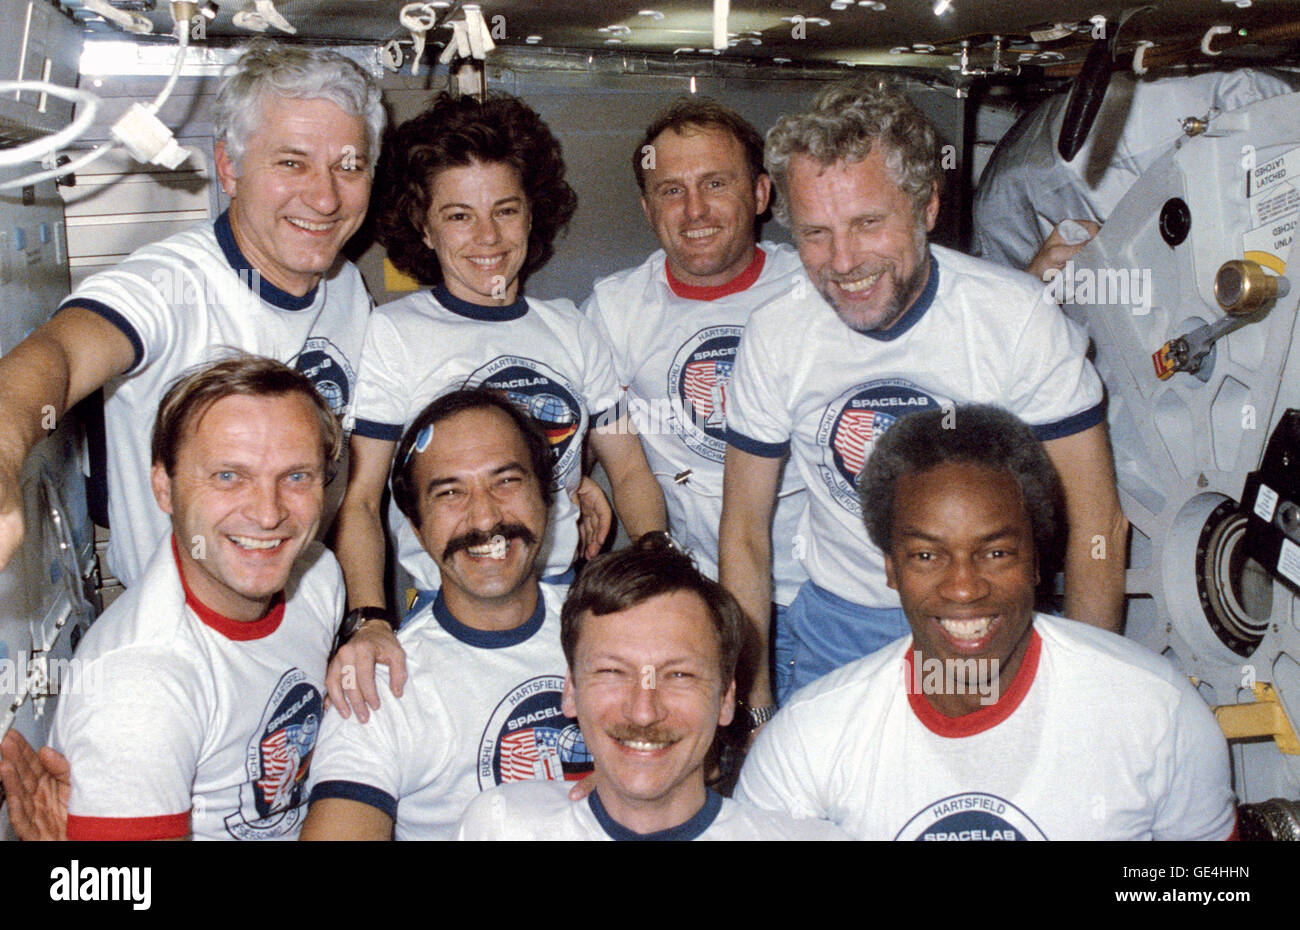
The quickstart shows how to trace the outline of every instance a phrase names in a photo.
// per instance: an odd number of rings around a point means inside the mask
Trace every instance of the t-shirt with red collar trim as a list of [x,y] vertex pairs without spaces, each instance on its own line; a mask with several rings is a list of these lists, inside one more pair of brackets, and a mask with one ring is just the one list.
[[279,627],[284,615],[284,596],[282,591],[275,594],[271,600],[266,611],[261,617],[251,621],[239,621],[221,614],[203,603],[193,592],[185,576],[174,534],[171,538],[171,550],[184,592],[186,605],[190,607],[201,622],[231,640],[245,642],[263,638],[274,633]]
[[1235,812],[1225,740],[1207,705],[1188,681],[1165,658],[1136,643],[1078,622],[1039,614],[1033,620],[1035,641],[1006,692],[994,704],[961,718],[946,718],[916,700],[905,665],[914,647],[909,636],[831,673],[796,693],[763,730],[746,759],[735,799],[795,816],[829,820],[857,839],[897,840],[1132,839],[1223,840],[1234,833]]
[[69,759],[72,775],[67,834],[70,839],[150,840],[192,836],[196,839],[294,839],[306,814],[305,782],[322,717],[325,665],[344,606],[342,575],[334,556],[316,542],[305,548],[290,574],[285,597],[276,597],[264,616],[248,623],[231,620],[198,601],[182,578],[175,542],[163,541],[139,578],[96,622],[82,640],[61,692],[50,743]]
[[[943,737],[960,738],[972,736],[996,726],[1012,715],[1020,705],[1028,693],[1036,675],[1041,651],[1041,638],[1036,630],[1031,629],[1029,643],[1016,674],[997,700],[965,715],[950,717],[939,712],[915,683],[915,662],[911,659],[917,655],[913,644],[903,662],[904,685],[910,706],[917,717],[931,732]],[[924,683],[925,677],[923,665],[921,678]]]
[[669,286],[673,293],[685,299],[703,301],[711,301],[747,290],[759,279],[766,262],[766,254],[761,247],[755,245],[753,258],[743,271],[725,283],[711,286],[693,285],[681,281],[674,275],[670,265],[665,262],[665,275]]
[[[710,288],[686,284],[672,274],[664,250],[657,250],[639,265],[599,279],[583,309],[608,347],[623,394],[622,404],[636,424],[649,464],[663,491],[673,537],[692,552],[702,572],[716,579],[728,408],[733,361],[744,330],[757,309],[785,294],[811,289],[796,250],[786,243],[764,242],[756,246],[749,266],[725,284]],[[773,602],[788,606],[807,577],[789,541],[796,538],[806,501],[803,482],[794,468],[784,471],[773,521]]]

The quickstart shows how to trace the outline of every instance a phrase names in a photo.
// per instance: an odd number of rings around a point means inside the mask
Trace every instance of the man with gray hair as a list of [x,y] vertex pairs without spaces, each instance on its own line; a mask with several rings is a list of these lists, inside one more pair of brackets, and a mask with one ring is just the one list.
[[[886,584],[883,557],[862,526],[857,480],[876,440],[901,415],[974,401],[1004,404],[1032,425],[1064,480],[1070,531],[1066,560],[1066,612],[1074,618],[1115,630],[1121,619],[1127,525],[1115,489],[1100,380],[1085,356],[1088,338],[1046,300],[1041,286],[1028,277],[926,242],[938,216],[941,179],[939,139],[932,125],[899,90],[878,81],[831,85],[808,112],[783,117],[768,134],[765,161],[778,193],[776,216],[790,227],[812,287],[797,288],[753,313],[738,350],[729,400],[723,511],[720,530],[720,573],[766,641],[772,540],[769,527],[783,461],[789,455],[809,489],[809,505],[792,544],[811,576],[786,614],[796,643],[793,682],[796,688],[903,635],[907,628],[897,597]],[[759,707],[772,699],[761,674],[749,698]]]
[[350,405],[370,300],[358,271],[338,254],[364,220],[385,119],[377,83],[354,63],[334,52],[257,42],[241,56],[219,90],[214,107],[217,177],[231,205],[213,224],[195,228],[140,249],[113,268],[88,277],[46,322],[0,361],[0,569],[8,563],[23,536],[19,475],[25,458],[51,420],[100,387],[106,387],[108,513],[113,533],[108,552],[109,568],[130,587],[168,529],[166,517],[152,504],[149,431],[160,396],[180,372],[211,359],[214,352],[234,348],[282,360],[306,374],[340,417]]

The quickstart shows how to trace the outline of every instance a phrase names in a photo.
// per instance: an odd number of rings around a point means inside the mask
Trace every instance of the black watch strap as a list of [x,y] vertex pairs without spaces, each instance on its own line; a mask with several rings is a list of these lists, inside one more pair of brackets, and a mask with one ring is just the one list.
[[777,705],[768,705],[755,707],[746,705],[745,709],[751,729],[756,729],[766,724],[777,712]]
[[339,628],[338,637],[339,646],[346,643],[365,622],[372,620],[381,620],[387,623],[396,633],[397,625],[384,608],[376,606],[362,606],[349,611],[345,616]]

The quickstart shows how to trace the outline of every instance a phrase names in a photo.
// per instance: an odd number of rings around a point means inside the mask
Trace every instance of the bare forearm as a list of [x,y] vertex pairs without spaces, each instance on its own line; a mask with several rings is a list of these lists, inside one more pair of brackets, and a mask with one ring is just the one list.
[[729,445],[724,472],[723,506],[719,534],[719,580],[736,598],[750,622],[753,631],[748,654],[753,677],[748,699],[754,707],[774,704],[768,663],[771,616],[772,517],[776,505],[782,460],[756,456]]
[[744,611],[753,628],[753,683],[748,699],[752,705],[761,706],[773,703],[768,663],[771,615],[771,553],[770,532],[750,531],[729,522],[724,510],[719,543],[719,580],[734,596]]
[[346,498],[337,518],[335,538],[335,553],[344,574],[349,609],[365,606],[383,606],[387,603],[384,588],[385,544],[383,528],[377,507],[366,504],[349,503]]
[[1122,513],[1118,513],[1104,526],[1083,526],[1076,530],[1072,528],[1067,547],[1065,570],[1065,613],[1067,617],[1118,633],[1123,631],[1126,549],[1128,524]]
[[311,803],[299,839],[303,841],[386,841],[392,839],[393,825],[392,818],[375,808],[359,802],[335,798],[327,798]]
[[647,468],[643,474],[625,475],[618,481],[610,480],[614,507],[622,524],[630,538],[635,539],[646,533],[667,529],[667,515],[662,491]]
[[35,335],[16,347],[0,361],[0,467],[16,474],[21,468],[29,451],[63,415],[69,406],[69,361],[58,343]]
[[613,430],[601,428],[592,431],[590,445],[609,478],[614,507],[629,537],[634,539],[645,533],[667,529],[667,515],[662,491],[650,468],[639,439],[627,419],[623,417]]

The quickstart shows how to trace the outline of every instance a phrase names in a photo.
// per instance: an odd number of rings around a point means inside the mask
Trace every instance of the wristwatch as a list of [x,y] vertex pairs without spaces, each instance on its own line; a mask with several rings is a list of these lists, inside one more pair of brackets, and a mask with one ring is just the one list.
[[338,632],[338,646],[346,643],[364,623],[370,620],[381,620],[387,623],[396,633],[397,625],[384,608],[376,606],[362,606],[349,611],[343,619]]
[[750,723],[751,729],[756,729],[767,723],[776,713],[778,709],[776,705],[767,705],[758,707],[746,706],[746,710]]

